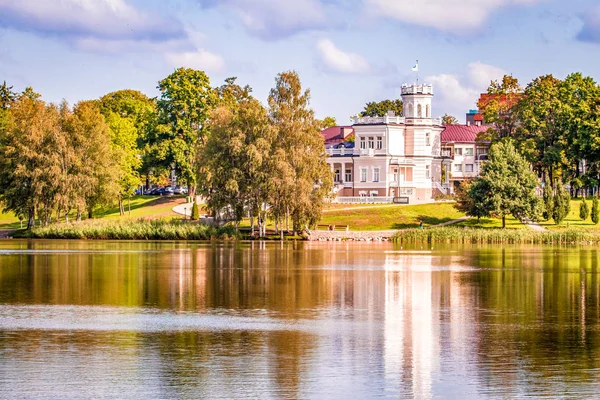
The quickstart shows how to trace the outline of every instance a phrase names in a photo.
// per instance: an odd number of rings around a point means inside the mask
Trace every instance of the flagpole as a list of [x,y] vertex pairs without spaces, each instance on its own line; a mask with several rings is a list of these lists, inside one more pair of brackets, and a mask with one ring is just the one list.
[[417,74],[417,87],[419,84],[419,71],[418,64],[418,60],[416,60],[417,72],[416,70]]

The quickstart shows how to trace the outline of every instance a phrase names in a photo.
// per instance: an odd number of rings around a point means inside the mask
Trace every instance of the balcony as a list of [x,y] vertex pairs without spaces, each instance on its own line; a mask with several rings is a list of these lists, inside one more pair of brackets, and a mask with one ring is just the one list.
[[441,152],[441,157],[446,158],[453,159],[454,157],[453,151],[449,149],[442,149]]
[[359,155],[358,149],[354,148],[327,148],[325,153],[329,156],[352,156]]

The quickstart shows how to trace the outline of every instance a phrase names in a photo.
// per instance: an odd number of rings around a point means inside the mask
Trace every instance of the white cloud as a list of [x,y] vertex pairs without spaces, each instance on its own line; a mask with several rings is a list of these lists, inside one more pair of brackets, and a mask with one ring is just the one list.
[[213,72],[219,71],[223,69],[225,64],[223,59],[220,55],[212,53],[203,49],[199,49],[195,51],[167,53],[165,56],[166,60],[174,67],[184,67]]
[[91,38],[111,40],[138,40],[161,41],[185,36],[185,32],[178,21],[138,10],[122,0],[0,0],[0,26],[8,27],[17,30],[33,32],[37,34],[63,36],[73,39],[84,38]]
[[480,28],[485,22],[486,18],[496,10],[502,7],[517,5],[530,5],[547,0],[364,0],[367,12],[372,15],[391,18],[405,23],[429,27],[458,34],[468,34]]
[[426,82],[433,84],[435,96],[433,105],[435,110],[439,110],[440,114],[448,113],[462,120],[464,115],[468,110],[477,108],[477,102],[481,93],[484,93],[492,80],[500,80],[506,73],[503,69],[490,65],[479,62],[474,62],[467,65],[464,73],[454,74],[442,74],[425,77]]
[[271,40],[290,36],[304,30],[325,28],[332,21],[328,18],[323,6],[319,0],[199,0],[206,7],[218,6],[234,12],[250,33],[263,39]]
[[322,39],[317,42],[317,48],[320,54],[320,60],[324,66],[328,71],[342,73],[361,73],[368,72],[370,68],[369,63],[361,56],[355,53],[344,52],[336,47],[333,42],[327,39]]
[[578,40],[589,42],[600,43],[600,5],[590,8],[588,12],[581,16],[584,24],[582,28],[577,37]]
[[470,63],[467,67],[467,76],[471,85],[477,88],[482,89],[487,89],[493,80],[500,80],[507,72],[501,68],[483,63],[479,62]]

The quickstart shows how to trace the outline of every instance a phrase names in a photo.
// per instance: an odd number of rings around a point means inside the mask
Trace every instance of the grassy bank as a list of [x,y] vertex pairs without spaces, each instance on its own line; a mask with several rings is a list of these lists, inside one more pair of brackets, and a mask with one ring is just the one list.
[[410,229],[399,232],[394,240],[399,243],[450,243],[473,244],[594,244],[600,244],[600,231],[585,229],[568,229],[539,232],[529,229],[504,229],[476,228],[468,229],[456,227],[442,227],[427,229]]
[[190,222],[186,222],[179,220],[129,220],[102,220],[84,221],[79,223],[59,224],[35,228],[29,232],[20,231],[19,235],[30,238],[47,239],[84,239],[107,240],[196,240],[223,239],[235,238],[239,235],[232,226],[217,228]]
[[392,230],[397,229],[418,228],[421,220],[427,226],[435,225],[461,218],[464,214],[456,210],[452,203],[434,203],[430,204],[410,205],[366,205],[334,204],[325,209],[319,224],[334,225],[349,225],[350,230],[357,231]]

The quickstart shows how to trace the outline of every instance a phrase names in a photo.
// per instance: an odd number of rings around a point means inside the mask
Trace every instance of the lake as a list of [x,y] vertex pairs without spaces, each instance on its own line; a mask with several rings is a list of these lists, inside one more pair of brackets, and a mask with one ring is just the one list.
[[223,398],[341,398],[433,398],[596,397],[600,391],[600,284],[598,278],[599,251],[590,247],[534,247],[516,246],[409,248],[387,243],[238,243],[43,241],[0,240],[0,398]]

